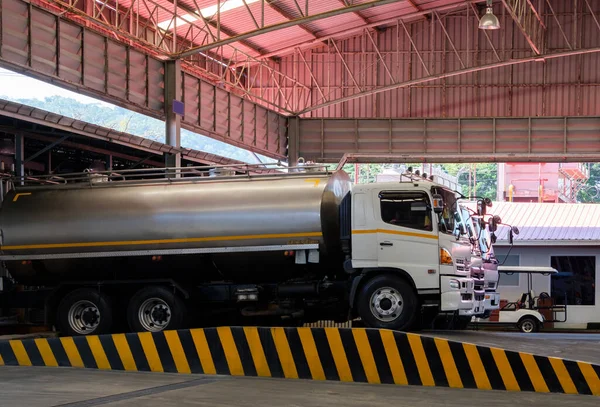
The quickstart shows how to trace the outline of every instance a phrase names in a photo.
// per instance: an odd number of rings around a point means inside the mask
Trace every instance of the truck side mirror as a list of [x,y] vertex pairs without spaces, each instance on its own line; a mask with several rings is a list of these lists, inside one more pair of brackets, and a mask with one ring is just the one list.
[[438,214],[442,213],[444,208],[444,204],[443,197],[439,194],[435,194],[432,196],[433,200],[433,208],[435,213]]
[[516,226],[512,226],[511,229],[511,230],[515,235],[519,235],[520,231],[519,230]]
[[486,215],[486,205],[484,204],[484,200],[479,199],[478,201],[477,199],[477,212],[478,216],[483,217]]
[[492,207],[492,200],[489,198],[484,198],[484,204],[488,207]]
[[512,245],[513,245],[514,237],[512,229],[509,232],[509,244]]
[[490,239],[492,244],[495,244],[497,240],[497,236],[492,232],[490,235]]
[[501,219],[498,215],[495,215],[490,219],[489,224],[489,228],[490,232],[494,232],[498,229],[498,225],[502,224],[502,220]]

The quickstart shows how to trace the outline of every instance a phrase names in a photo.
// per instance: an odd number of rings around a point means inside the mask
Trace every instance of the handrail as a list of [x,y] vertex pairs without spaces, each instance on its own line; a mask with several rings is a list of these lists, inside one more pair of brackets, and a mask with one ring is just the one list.
[[291,167],[284,166],[279,163],[270,163],[266,164],[238,164],[179,167],[146,168],[136,169],[126,169],[115,172],[110,170],[100,171],[87,170],[83,172],[61,174],[60,176],[54,175],[42,175],[34,177],[28,176],[12,176],[6,179],[17,189],[25,187],[30,188],[58,186],[80,186],[107,187],[111,185],[118,185],[140,183],[208,181],[218,179],[258,178],[280,176],[301,176],[309,173],[316,174],[330,174],[326,166],[318,165],[302,165]]

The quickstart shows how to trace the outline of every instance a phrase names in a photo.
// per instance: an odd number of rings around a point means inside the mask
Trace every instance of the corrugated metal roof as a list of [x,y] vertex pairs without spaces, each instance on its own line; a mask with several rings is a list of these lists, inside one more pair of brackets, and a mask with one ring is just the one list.
[[[241,42],[235,42],[233,46],[253,56],[276,51],[310,40],[318,36],[340,34],[339,38],[347,37],[343,30],[350,28],[363,26],[372,23],[417,12],[455,5],[459,6],[464,5],[464,0],[413,0],[409,2],[399,0],[392,4],[374,7],[358,12],[341,13],[333,17],[318,20],[257,36]],[[232,3],[229,9],[225,0],[220,2],[226,10],[221,13],[219,24],[224,31],[220,33],[220,38],[225,39],[232,35],[248,32],[256,29],[255,19],[259,25],[263,19],[266,27],[304,17],[306,3],[292,0],[272,0],[264,3],[264,17],[262,13],[263,3],[259,1],[249,2],[244,6],[240,3]],[[169,24],[175,14],[180,18],[188,18],[197,33],[206,30],[204,22],[192,14],[207,8],[216,7],[217,0],[181,0],[175,4],[170,0],[152,0],[152,4],[136,8],[135,0],[120,0],[119,5],[125,8],[134,7],[141,17],[155,23]],[[309,16],[329,11],[342,9],[346,4],[354,5],[368,2],[373,0],[355,0],[349,3],[342,0],[325,1],[321,0],[308,0]],[[204,35],[189,35],[191,25],[180,20],[177,25],[177,36],[192,38],[195,46],[202,45]],[[218,51],[225,57],[244,60],[242,56],[234,54],[230,47],[223,47],[226,49]],[[212,32],[216,24],[216,16],[206,16],[213,24]],[[251,44],[250,49],[246,44]]]
[[154,153],[158,155],[165,153],[181,153],[183,157],[192,161],[197,161],[209,165],[242,165],[246,163],[198,150],[194,150],[182,147],[178,148],[153,140],[89,123],[22,104],[6,100],[0,98],[0,116],[10,117],[29,122],[36,123],[53,128],[82,136],[98,139]]
[[[518,227],[520,232],[515,238],[515,244],[525,245],[530,244],[562,244],[566,245],[581,244],[596,244],[600,246],[600,204],[534,203],[494,202],[492,207],[487,213],[500,216],[503,223]],[[506,244],[508,237],[508,228],[500,227],[497,233],[499,244]]]

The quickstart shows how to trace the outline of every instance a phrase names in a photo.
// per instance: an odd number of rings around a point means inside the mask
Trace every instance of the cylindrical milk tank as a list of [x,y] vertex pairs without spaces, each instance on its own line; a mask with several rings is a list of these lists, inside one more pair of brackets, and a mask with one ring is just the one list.
[[128,185],[110,182],[104,183],[16,189],[7,195],[0,210],[0,228],[2,235],[2,255],[62,254],[92,252],[143,251],[166,249],[283,245],[306,240],[318,241],[324,251],[337,249],[339,241],[339,205],[343,197],[349,192],[351,184],[347,173],[338,172],[331,174],[306,174],[229,179],[209,178],[198,180]]

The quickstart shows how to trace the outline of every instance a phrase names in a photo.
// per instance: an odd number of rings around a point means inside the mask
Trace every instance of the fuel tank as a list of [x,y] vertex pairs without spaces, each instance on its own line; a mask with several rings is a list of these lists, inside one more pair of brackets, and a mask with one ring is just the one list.
[[119,255],[119,252],[148,252],[165,249],[219,248],[318,243],[323,254],[338,251],[340,246],[339,207],[344,196],[350,192],[351,184],[348,175],[342,171],[332,173],[304,173],[250,177],[208,178],[185,178],[170,182],[166,179],[159,182],[107,182],[71,184],[19,188],[7,194],[0,209],[1,257],[16,256],[22,259],[29,255],[46,256],[50,258],[73,257],[80,253],[93,253]]

